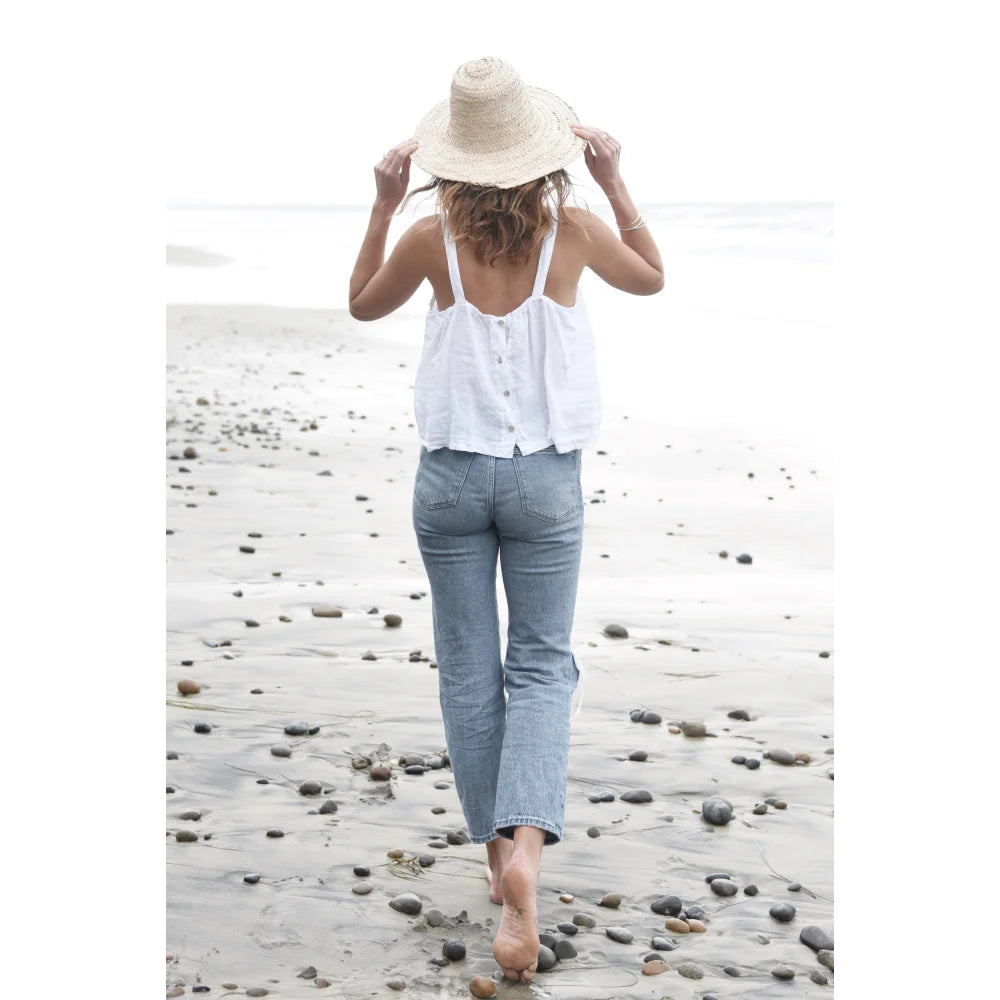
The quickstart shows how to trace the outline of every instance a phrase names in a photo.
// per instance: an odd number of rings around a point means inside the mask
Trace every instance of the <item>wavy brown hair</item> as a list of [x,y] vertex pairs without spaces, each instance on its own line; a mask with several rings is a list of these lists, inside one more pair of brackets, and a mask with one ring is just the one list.
[[449,228],[455,240],[465,239],[471,242],[476,260],[491,266],[498,257],[506,256],[513,264],[522,258],[526,265],[533,249],[539,245],[551,228],[551,212],[545,200],[552,196],[558,205],[560,224],[577,224],[561,211],[573,189],[569,177],[564,168],[515,187],[504,189],[433,177],[429,183],[408,193],[399,208],[400,213],[412,196],[425,191],[435,191],[438,211],[446,214]]

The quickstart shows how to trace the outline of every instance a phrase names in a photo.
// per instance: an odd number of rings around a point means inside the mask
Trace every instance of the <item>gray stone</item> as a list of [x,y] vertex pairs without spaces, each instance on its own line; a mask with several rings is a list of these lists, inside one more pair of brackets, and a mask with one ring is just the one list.
[[577,925],[571,922],[559,922],[556,926],[559,931],[564,934],[569,936],[573,936],[577,934],[579,929]]
[[430,908],[425,912],[424,917],[428,925],[432,927],[440,926],[445,921],[445,916],[441,910],[437,908]]
[[673,950],[676,948],[676,944],[668,939],[658,936],[654,936],[651,940],[651,947],[661,952],[668,952]]
[[322,791],[322,785],[319,781],[309,780],[304,782],[300,785],[298,790],[300,795],[307,796],[312,796],[320,794]]
[[823,949],[817,952],[817,959],[819,963],[834,972],[834,955],[833,951]]
[[720,796],[711,796],[703,801],[702,808],[702,817],[712,825],[721,826],[728,824],[732,817],[732,805]]
[[586,830],[588,837],[592,838],[596,838],[600,836],[601,832],[599,828],[595,826],[590,827]]
[[662,722],[662,716],[658,713],[648,710],[643,712],[640,721],[646,724],[658,724]]
[[651,903],[650,907],[653,912],[662,915],[677,916],[683,908],[682,900],[673,894],[659,897]]
[[618,624],[609,624],[604,628],[604,633],[607,637],[618,638],[628,638],[629,633],[625,627]]
[[623,927],[612,926],[606,928],[606,935],[611,939],[620,943],[629,944],[633,941],[633,935],[630,931]]
[[795,906],[790,903],[778,903],[771,906],[769,912],[771,917],[781,922],[789,922],[794,919],[796,912]]
[[292,736],[302,736],[308,733],[310,727],[307,721],[300,720],[284,726],[284,734]]
[[272,755],[281,758],[287,758],[291,756],[293,750],[289,746],[282,744],[271,746],[270,751]]
[[632,790],[623,793],[620,797],[621,800],[631,803],[644,803],[652,801],[652,795],[648,790],[642,789]]
[[717,896],[727,897],[735,895],[739,889],[735,883],[725,878],[713,879],[710,885],[711,889]]
[[536,972],[545,972],[553,968],[557,965],[558,960],[554,951],[545,945],[539,944]]
[[810,974],[810,980],[819,985],[828,985],[828,979],[826,975],[819,970],[812,970]]
[[563,938],[556,941],[553,951],[558,959],[563,960],[573,958],[577,956],[577,952],[573,944],[567,939]]
[[406,981],[401,978],[395,978],[386,982],[387,987],[395,991],[403,991],[406,987]]
[[337,803],[331,799],[326,799],[318,810],[320,815],[325,815],[335,813],[338,808]]
[[789,751],[782,749],[774,749],[763,752],[764,758],[785,766],[794,766],[795,762],[795,755]]
[[409,915],[414,915],[419,913],[423,904],[419,897],[414,893],[407,893],[400,894],[392,898],[389,902],[390,907]]
[[596,920],[590,915],[582,913],[578,913],[573,916],[572,921],[575,925],[591,928],[596,927]]
[[680,724],[681,731],[685,736],[695,738],[701,738],[707,736],[707,731],[703,722],[689,722],[685,721]]
[[461,845],[468,844],[470,840],[468,833],[464,830],[450,830],[446,832],[446,837],[448,844],[455,845]]
[[793,979],[795,975],[794,970],[786,966],[779,966],[771,970],[772,976],[778,979],[787,981]]
[[832,936],[827,933],[817,926],[810,925],[803,928],[800,934],[800,941],[815,951],[827,951],[832,952],[834,949],[834,942]]
[[689,962],[683,962],[675,967],[676,971],[683,977],[696,980],[703,978],[704,973],[700,967],[693,963]]
[[461,940],[454,939],[445,941],[442,947],[442,954],[452,961],[458,961],[466,958],[466,946]]
[[728,717],[735,720],[746,721],[750,721],[750,715],[745,709],[736,709],[728,712]]
[[352,893],[359,895],[366,895],[370,893],[372,889],[371,883],[363,882],[358,882],[352,888]]

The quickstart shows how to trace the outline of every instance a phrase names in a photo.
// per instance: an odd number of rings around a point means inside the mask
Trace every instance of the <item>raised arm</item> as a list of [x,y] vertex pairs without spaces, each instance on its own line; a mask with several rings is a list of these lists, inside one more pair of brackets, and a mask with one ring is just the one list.
[[[597,216],[588,212],[585,219],[590,245],[588,265],[596,274],[613,287],[637,295],[652,295],[664,289],[664,278],[662,260],[648,225],[633,229],[619,229],[617,234]],[[619,227],[628,227],[635,224],[639,214],[619,172],[620,144],[601,129],[572,125],[576,134],[586,139],[590,145],[585,149],[585,161],[595,181],[609,199]]]

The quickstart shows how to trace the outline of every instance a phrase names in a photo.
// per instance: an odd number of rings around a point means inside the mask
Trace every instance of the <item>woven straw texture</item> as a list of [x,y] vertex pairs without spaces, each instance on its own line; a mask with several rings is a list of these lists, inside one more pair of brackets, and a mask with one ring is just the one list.
[[413,133],[420,145],[410,159],[430,176],[487,186],[509,189],[564,167],[582,153],[587,143],[568,127],[579,120],[573,110],[564,100],[544,89],[525,85],[517,71],[503,59],[487,57],[464,63],[454,74],[449,98],[436,104],[422,119]]

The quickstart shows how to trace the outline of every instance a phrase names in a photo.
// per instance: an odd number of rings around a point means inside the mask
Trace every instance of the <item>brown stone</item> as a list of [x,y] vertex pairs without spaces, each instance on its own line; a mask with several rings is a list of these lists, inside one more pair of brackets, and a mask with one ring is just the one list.
[[492,980],[483,976],[477,976],[472,979],[469,984],[469,988],[472,995],[478,998],[489,998],[494,996],[496,991],[495,986]]
[[641,971],[643,975],[651,976],[661,974],[668,971],[670,967],[667,963],[661,960],[652,960],[643,964]]
[[695,738],[706,737],[706,728],[703,722],[681,722],[681,730],[685,736]]
[[314,981],[317,988],[326,988],[331,985],[331,981],[324,978],[318,978]]
[[675,933],[682,934],[690,933],[690,927],[686,921],[676,917],[667,917],[665,921],[665,929],[669,930]]
[[379,781],[388,781],[391,777],[391,768],[385,764],[376,764],[371,767],[369,774],[372,780]]
[[183,679],[178,682],[177,687],[178,691],[183,695],[196,694],[200,692],[200,685],[192,679]]
[[622,901],[622,894],[613,892],[605,894],[600,901],[599,905],[610,908],[618,908]]
[[561,902],[566,903],[572,903],[575,898],[572,894],[567,893],[563,893],[558,897]]
[[681,734],[681,729],[676,726],[668,726],[668,731],[673,734]]
[[183,996],[186,990],[180,986],[175,986],[166,993],[166,997],[170,997],[170,998]]
[[704,933],[706,930],[706,925],[700,920],[692,918],[688,918],[687,921],[689,928],[692,933]]

